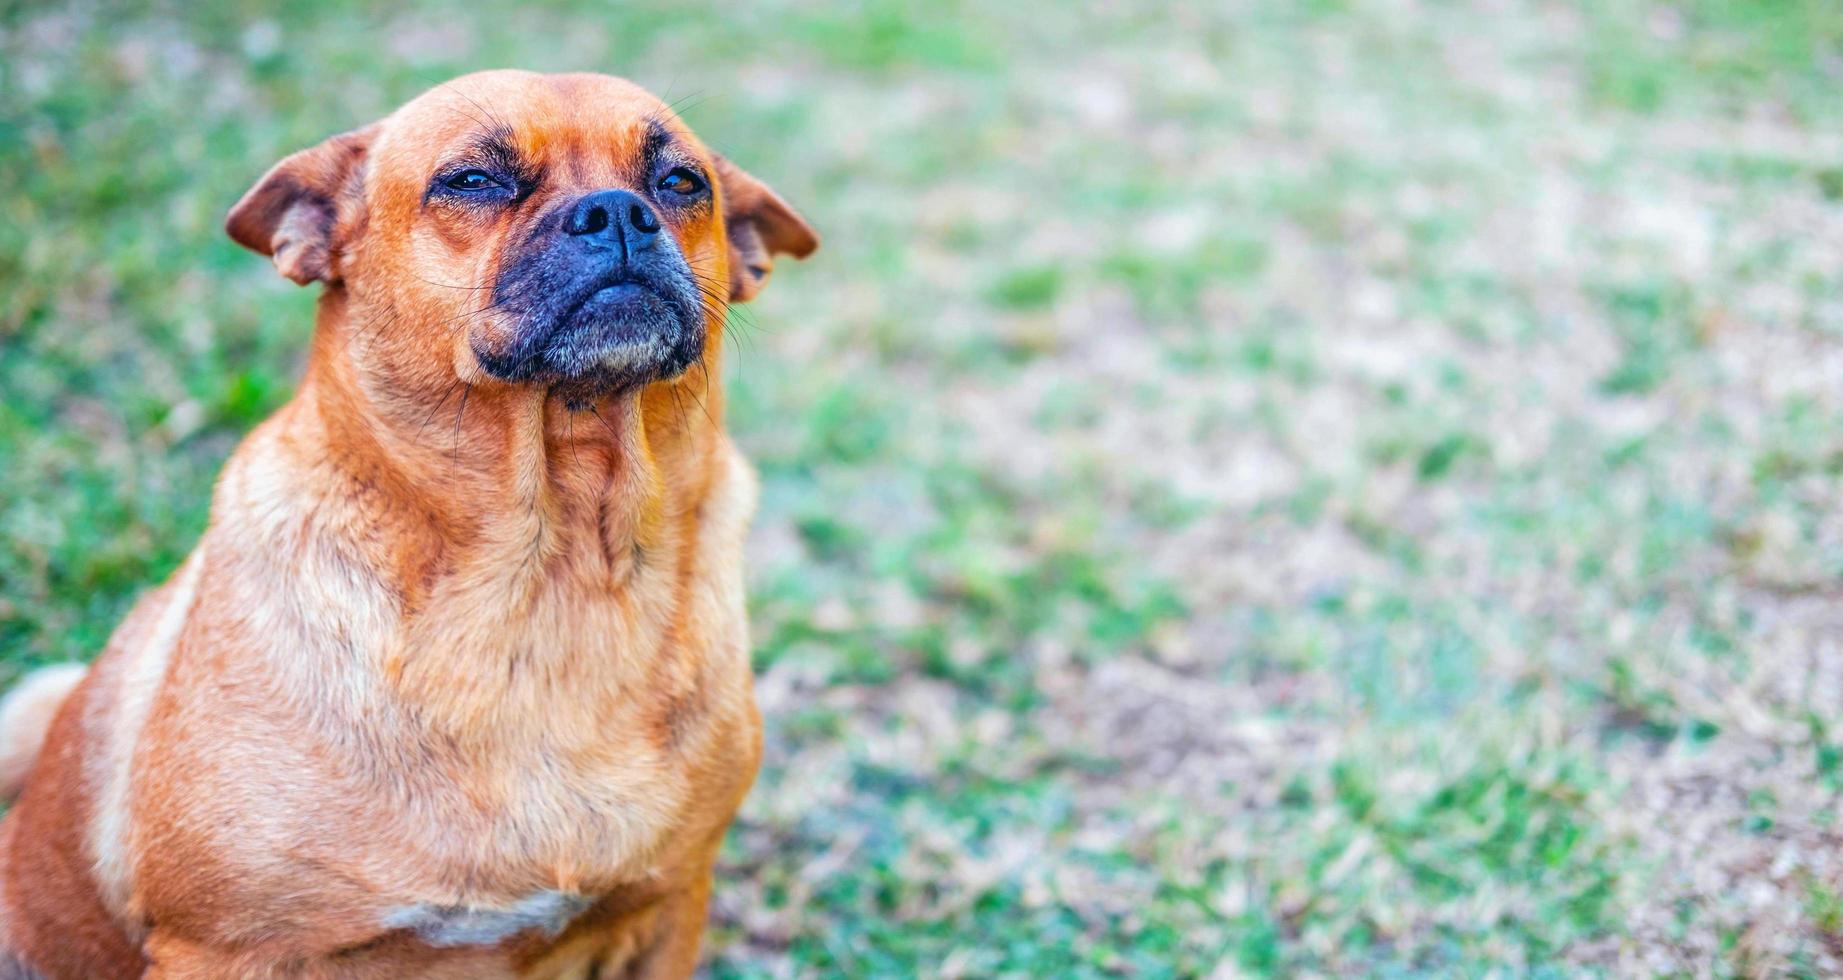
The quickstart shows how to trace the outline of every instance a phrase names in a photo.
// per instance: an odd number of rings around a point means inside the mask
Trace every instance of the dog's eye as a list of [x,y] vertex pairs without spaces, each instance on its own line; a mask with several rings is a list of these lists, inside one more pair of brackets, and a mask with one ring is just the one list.
[[705,185],[701,178],[691,171],[683,167],[674,169],[661,178],[657,185],[659,189],[681,195],[690,195],[701,191]]
[[447,179],[445,184],[448,188],[459,191],[480,191],[500,187],[500,183],[485,171],[475,169],[465,171]]

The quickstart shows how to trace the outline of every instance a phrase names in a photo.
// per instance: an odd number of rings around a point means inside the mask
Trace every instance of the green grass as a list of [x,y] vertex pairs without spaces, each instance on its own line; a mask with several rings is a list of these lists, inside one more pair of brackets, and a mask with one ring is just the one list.
[[313,302],[222,236],[222,213],[268,164],[466,69],[494,66],[615,71],[685,103],[692,126],[803,209],[826,238],[813,262],[786,266],[746,317],[728,372],[732,427],[765,478],[749,569],[767,765],[724,853],[710,954],[715,976],[1831,974],[1843,969],[1836,812],[1843,725],[1843,223],[1843,19],[1823,0],[1572,3],[1026,4],[548,2],[490,11],[450,1],[230,3],[5,7],[0,19],[0,650],[4,671],[95,653],[135,595],[170,573],[202,528],[214,473],[242,433],[291,393]]

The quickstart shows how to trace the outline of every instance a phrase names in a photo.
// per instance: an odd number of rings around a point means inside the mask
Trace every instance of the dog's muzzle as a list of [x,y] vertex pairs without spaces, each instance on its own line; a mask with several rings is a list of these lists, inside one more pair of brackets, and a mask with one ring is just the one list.
[[473,352],[484,370],[504,381],[546,383],[583,398],[676,376],[701,357],[704,337],[702,307],[689,264],[653,209],[638,195],[622,188],[591,192],[543,219],[520,253],[504,267],[493,289],[494,328],[472,336]]

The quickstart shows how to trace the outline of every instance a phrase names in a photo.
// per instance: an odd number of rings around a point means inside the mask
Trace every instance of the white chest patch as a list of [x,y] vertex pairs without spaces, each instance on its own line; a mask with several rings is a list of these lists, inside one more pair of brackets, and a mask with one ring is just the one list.
[[393,909],[384,914],[383,925],[389,929],[408,929],[429,944],[437,947],[492,946],[525,931],[540,930],[552,937],[560,934],[575,917],[589,908],[594,902],[588,897],[557,891],[538,891],[507,906],[483,906],[420,904]]

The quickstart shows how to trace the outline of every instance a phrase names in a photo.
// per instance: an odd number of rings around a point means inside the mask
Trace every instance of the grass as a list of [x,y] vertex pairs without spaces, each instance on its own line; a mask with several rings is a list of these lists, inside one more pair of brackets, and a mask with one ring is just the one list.
[[713,975],[1832,974],[1843,968],[1843,864],[1835,816],[1843,750],[1843,141],[1843,21],[1824,0],[1549,3],[1062,4],[542,3],[487,13],[461,4],[217,3],[7,7],[0,21],[0,646],[7,670],[95,652],[134,596],[170,572],[201,529],[213,474],[242,432],[289,396],[313,302],[221,235],[222,213],[268,163],[472,67],[613,70],[687,103],[691,125],[802,208],[827,237],[813,262],[785,268],[746,318],[729,377],[733,427],[765,478],[749,573],[768,763],[725,851],[710,954]]

